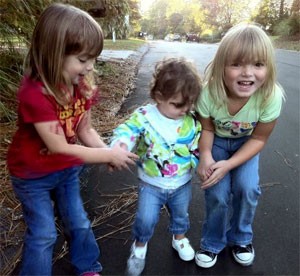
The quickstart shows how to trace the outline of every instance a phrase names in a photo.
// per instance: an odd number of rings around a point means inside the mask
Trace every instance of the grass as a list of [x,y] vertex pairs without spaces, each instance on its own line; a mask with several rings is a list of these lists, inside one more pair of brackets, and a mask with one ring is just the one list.
[[299,51],[300,51],[300,34],[297,35],[292,37],[287,37],[271,36],[271,38],[274,44],[275,48],[280,49]]
[[115,42],[112,40],[105,39],[104,42],[104,49],[115,50],[130,50],[134,51],[146,43],[145,41],[140,39],[136,39],[132,38],[133,39],[121,40],[115,40]]

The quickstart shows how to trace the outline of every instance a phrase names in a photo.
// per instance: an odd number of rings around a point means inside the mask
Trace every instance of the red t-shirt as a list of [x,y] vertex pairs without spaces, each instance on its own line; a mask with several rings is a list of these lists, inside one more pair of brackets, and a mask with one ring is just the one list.
[[73,103],[63,107],[59,106],[53,97],[43,93],[43,83],[35,81],[28,78],[24,78],[18,93],[18,112],[19,116],[18,121],[18,129],[9,148],[7,158],[7,164],[11,175],[26,179],[31,179],[38,178],[57,171],[83,164],[82,160],[74,156],[59,154],[53,154],[49,153],[47,148],[35,129],[34,124],[38,122],[59,121],[65,133],[68,143],[73,144],[77,141],[76,130],[79,123],[84,113],[91,108],[91,101],[84,98],[80,93],[78,87],[75,87]]

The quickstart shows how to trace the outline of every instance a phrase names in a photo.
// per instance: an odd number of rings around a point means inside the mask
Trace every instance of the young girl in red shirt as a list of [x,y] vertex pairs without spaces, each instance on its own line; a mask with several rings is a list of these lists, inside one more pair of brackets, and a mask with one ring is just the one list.
[[[84,209],[80,194],[80,182],[78,176],[83,163],[108,163],[113,167],[119,169],[127,168],[137,156],[121,148],[118,144],[112,148],[107,147],[91,125],[91,108],[97,97],[97,91],[92,80],[93,68],[96,57],[100,55],[103,47],[103,34],[100,26],[89,14],[73,6],[60,4],[52,4],[42,13],[35,28],[26,62],[25,75],[18,93],[18,128],[8,152],[7,161],[14,190],[22,205],[24,218],[27,228],[24,240],[24,247],[20,275],[51,275],[53,250],[57,235],[53,208],[52,195],[54,195],[57,208],[69,240],[71,262],[77,275],[97,275],[103,269],[98,261],[99,249],[91,228],[91,224]],[[82,144],[75,144],[78,139]]]

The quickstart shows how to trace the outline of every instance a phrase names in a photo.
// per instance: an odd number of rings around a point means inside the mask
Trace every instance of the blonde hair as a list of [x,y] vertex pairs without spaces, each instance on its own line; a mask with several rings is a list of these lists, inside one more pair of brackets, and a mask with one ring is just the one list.
[[[71,96],[62,89],[62,86],[70,84],[70,81],[63,74],[63,63],[66,56],[74,54],[78,54],[84,51],[88,54],[89,58],[96,58],[101,52],[103,48],[103,33],[99,24],[86,12],[70,5],[60,4],[56,3],[51,5],[43,11],[35,27],[33,34],[30,48],[25,61],[25,73],[31,78],[42,81],[48,94],[53,96],[59,104],[63,105],[71,102]],[[87,82],[91,85],[91,81]]]
[[171,99],[175,95],[179,93],[181,94],[185,103],[193,104],[197,99],[202,88],[202,82],[197,70],[194,64],[183,57],[177,58],[165,58],[157,63],[156,62],[155,69],[150,85],[150,96],[155,102],[159,96],[165,100]]
[[273,94],[276,83],[276,68],[275,63],[274,48],[271,41],[265,32],[258,25],[252,24],[244,24],[239,24],[231,28],[225,35],[221,41],[216,54],[212,62],[207,67],[205,71],[205,82],[209,89],[211,96],[218,106],[222,105],[228,101],[226,91],[226,87],[224,83],[224,75],[225,67],[228,62],[255,62],[260,61],[266,64],[267,68],[267,75],[264,83],[257,92],[262,93],[264,97],[263,105],[269,98]]

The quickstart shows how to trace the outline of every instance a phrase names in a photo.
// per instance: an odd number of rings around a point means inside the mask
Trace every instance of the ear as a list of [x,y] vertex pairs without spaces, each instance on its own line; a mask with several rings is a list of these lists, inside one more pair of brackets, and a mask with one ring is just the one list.
[[155,96],[155,101],[158,103],[162,103],[160,102],[164,101],[164,98],[161,92],[160,91],[156,91]]

